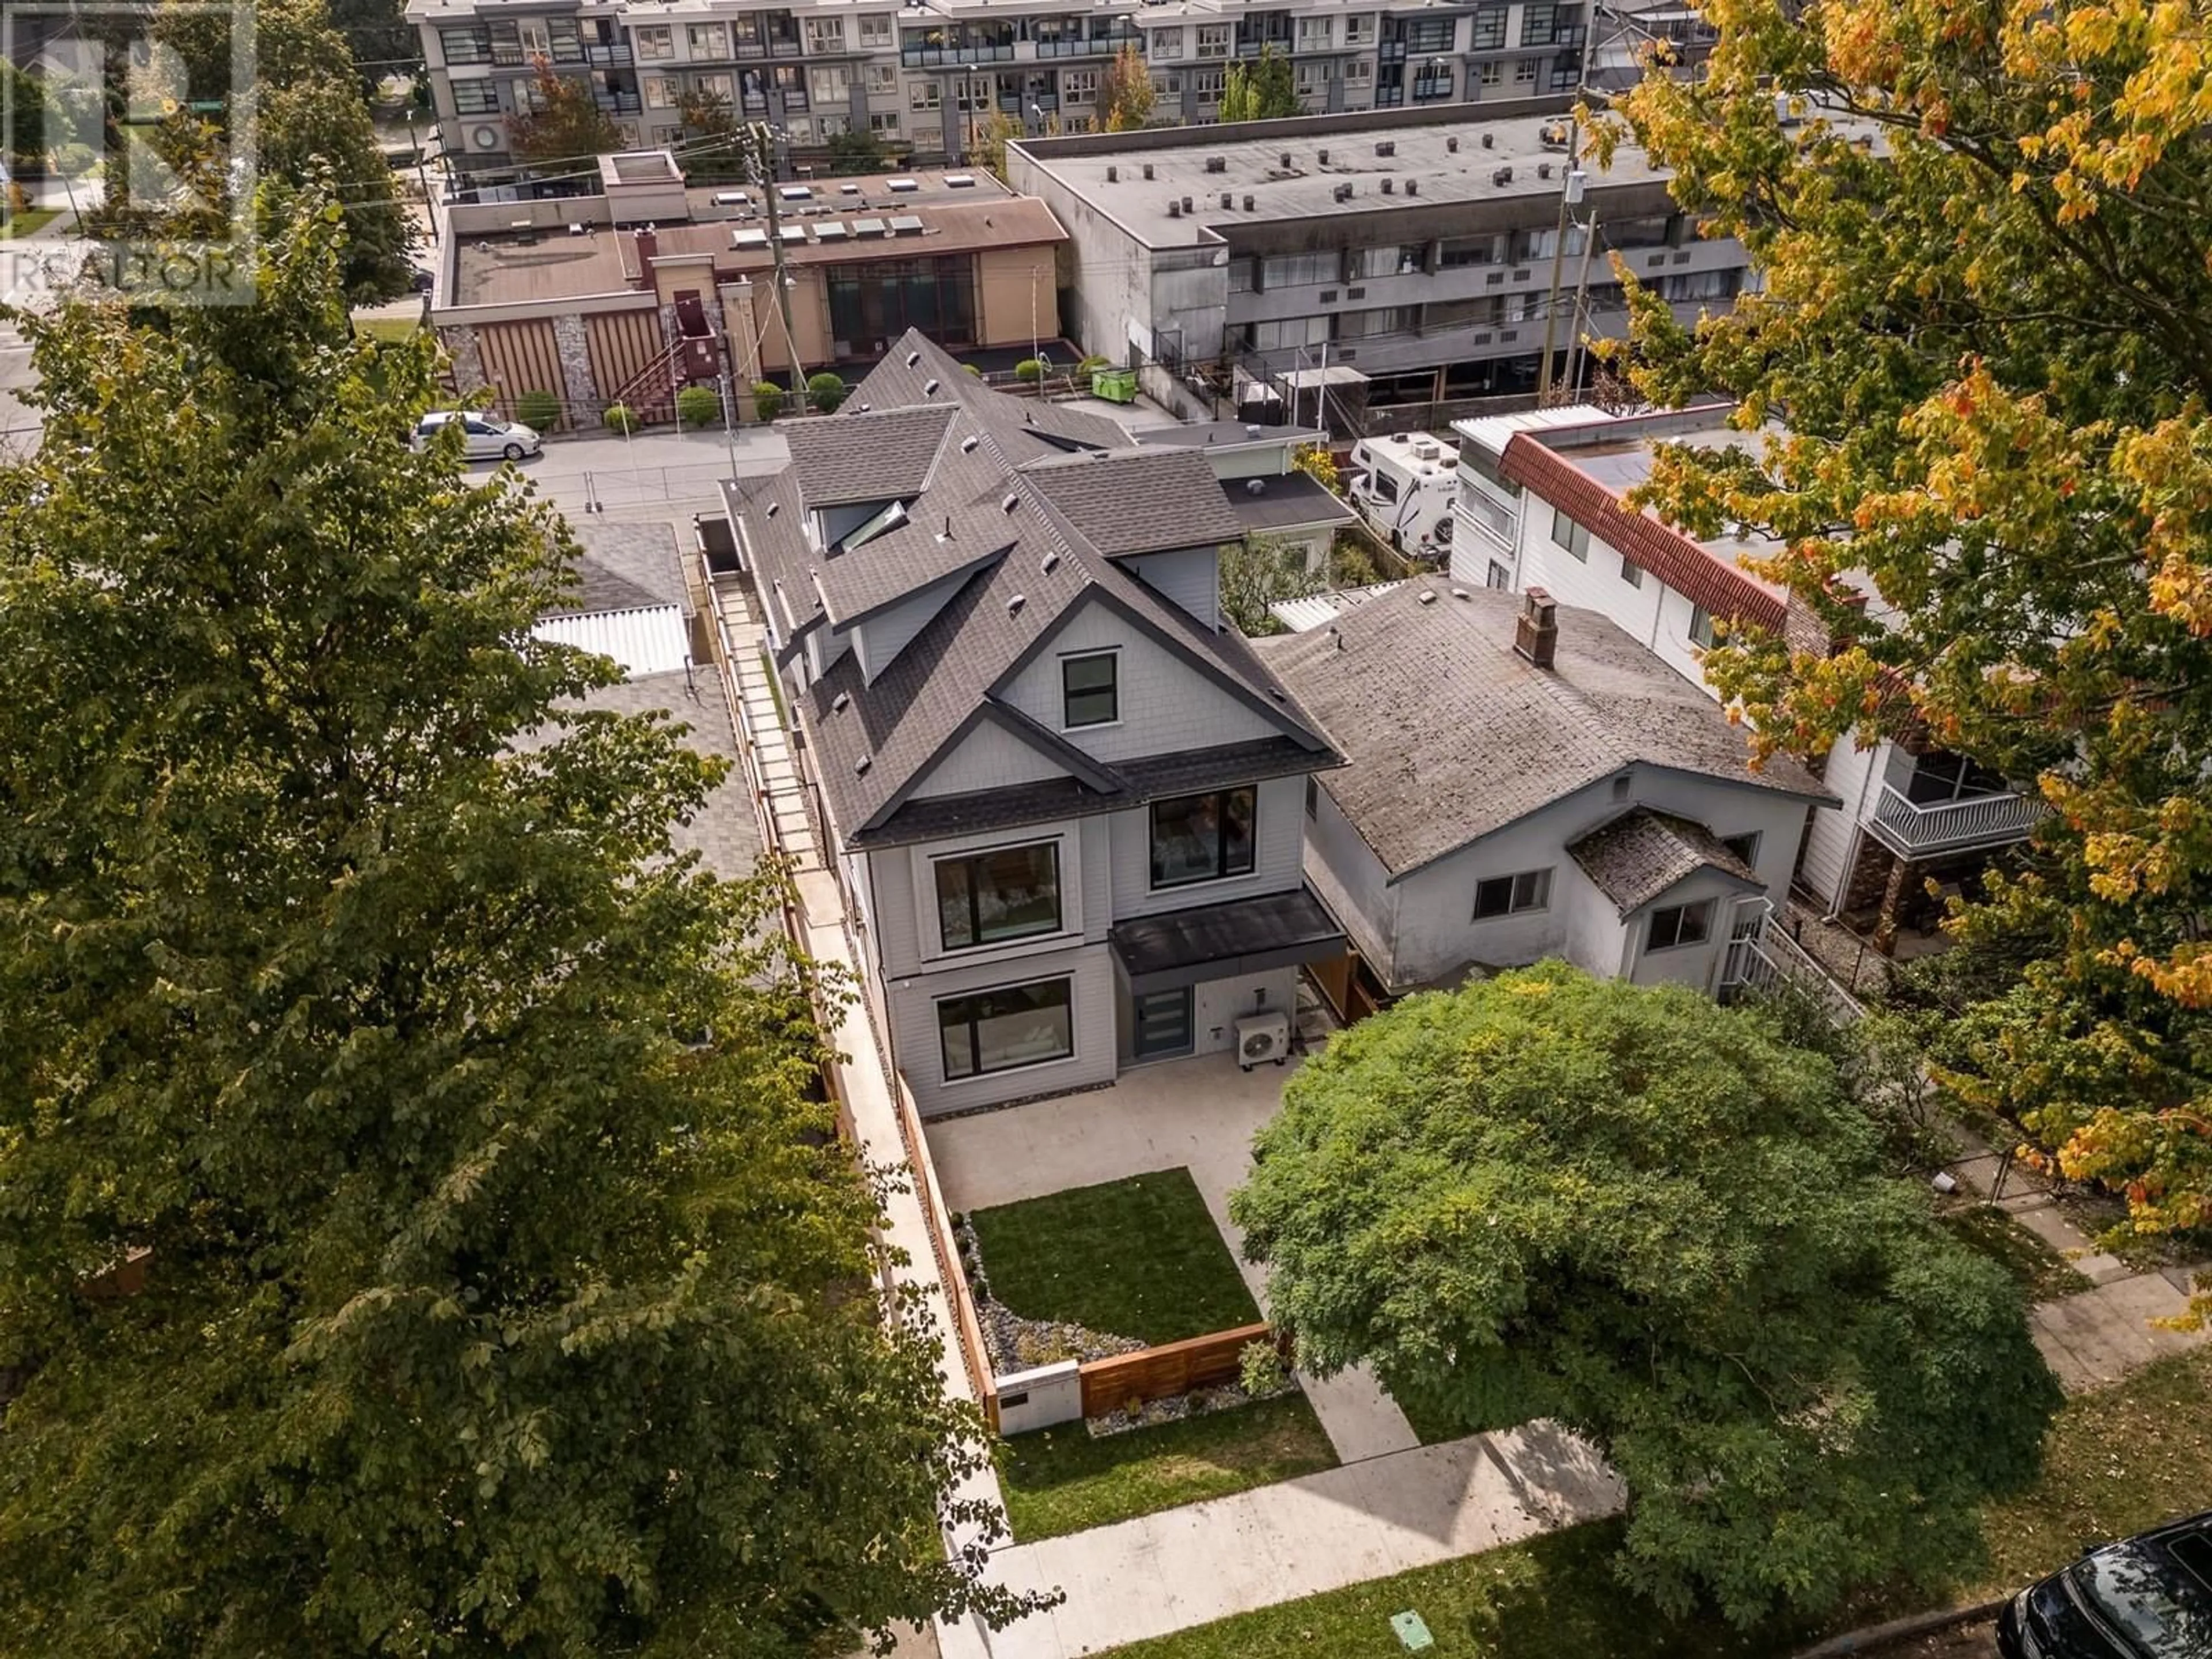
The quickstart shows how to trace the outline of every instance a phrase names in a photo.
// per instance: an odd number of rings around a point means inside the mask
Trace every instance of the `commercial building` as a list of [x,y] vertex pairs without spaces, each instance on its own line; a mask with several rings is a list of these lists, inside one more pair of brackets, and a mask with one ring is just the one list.
[[[1316,370],[1328,369],[1326,423],[1341,438],[1363,429],[1364,408],[1534,391],[1554,283],[1559,295],[1552,342],[1559,373],[1577,335],[1617,336],[1626,325],[1621,287],[1607,257],[1614,254],[1687,319],[1732,303],[1749,273],[1747,251],[1733,239],[1704,239],[1668,196],[1668,174],[1626,146],[1604,167],[1588,156],[1571,163],[1565,103],[1555,100],[1474,111],[1456,105],[1241,124],[1198,133],[1170,130],[1019,142],[1008,147],[1010,184],[1048,204],[1070,234],[1068,328],[1087,350],[1147,366],[1146,391],[1185,411],[1241,377],[1272,381],[1277,398],[1294,398]],[[1579,196],[1561,246],[1561,205],[1571,177]]]
[[[688,190],[665,151],[605,157],[606,188],[591,198],[454,206],[431,313],[464,392],[489,386],[504,410],[526,391],[551,392],[580,423],[617,401],[648,416],[665,411],[685,384],[737,385],[875,362],[910,326],[951,349],[1020,348],[1059,337],[1054,261],[1065,233],[1040,202],[1013,197],[988,174],[926,172],[776,185],[774,223],[764,190]],[[789,329],[775,289],[779,251],[788,288]]]
[[972,161],[982,125],[1003,115],[1023,134],[1090,131],[1101,123],[1099,100],[1106,64],[1127,45],[1151,65],[1156,123],[1203,123],[1215,117],[1230,65],[1272,47],[1291,62],[1296,88],[1310,112],[1350,111],[1564,94],[1579,85],[1592,0],[1430,0],[1358,8],[1342,1],[1102,0],[1081,8],[1066,0],[824,0],[771,7],[744,0],[410,0],[407,15],[421,33],[436,117],[451,167],[470,184],[495,187],[517,176],[506,122],[532,99],[536,59],[584,81],[634,147],[681,146],[685,137],[679,107],[687,94],[708,92],[781,131],[793,167],[822,162],[838,137],[865,133],[909,163]]

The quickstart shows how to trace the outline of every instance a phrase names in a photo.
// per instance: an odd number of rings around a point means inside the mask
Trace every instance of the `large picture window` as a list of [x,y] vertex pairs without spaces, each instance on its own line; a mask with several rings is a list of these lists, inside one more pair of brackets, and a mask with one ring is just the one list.
[[945,1078],[950,1081],[1067,1058],[1073,1054],[1072,980],[1060,978],[945,999],[937,1003]]
[[860,356],[873,350],[878,342],[894,340],[911,326],[945,345],[966,345],[975,339],[974,257],[953,255],[908,259],[887,259],[823,268],[833,336]]
[[1046,842],[936,860],[934,876],[943,949],[950,952],[1058,933],[1061,928],[1057,842]]
[[1155,802],[1152,809],[1152,886],[1158,889],[1249,873],[1255,868],[1256,791],[1248,787]]

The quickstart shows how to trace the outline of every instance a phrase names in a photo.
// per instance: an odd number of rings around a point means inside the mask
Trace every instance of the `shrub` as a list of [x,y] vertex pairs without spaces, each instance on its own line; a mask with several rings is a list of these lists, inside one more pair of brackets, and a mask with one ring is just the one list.
[[709,386],[696,385],[684,387],[676,397],[676,408],[679,421],[684,427],[695,428],[710,426],[717,422],[721,416],[721,400],[717,389]]
[[1290,1371],[1280,1352],[1273,1340],[1256,1340],[1246,1344],[1239,1350],[1239,1382],[1244,1393],[1256,1401],[1281,1392],[1290,1382]]
[[611,404],[603,413],[603,421],[607,427],[617,434],[625,436],[632,433],[640,423],[634,413],[623,404]]
[[1017,364],[1015,373],[1018,380],[1025,383],[1036,383],[1042,378],[1046,366],[1042,360],[1038,358],[1032,358],[1021,361]]
[[541,433],[551,430],[559,424],[562,414],[562,401],[549,391],[532,390],[519,395],[514,404],[515,418],[522,424]]
[[981,374],[981,371],[978,366],[971,363],[963,365],[965,373],[969,375],[980,378]]
[[1112,368],[1111,361],[1102,355],[1091,354],[1082,357],[1076,365],[1074,374],[1079,381],[1087,383],[1094,373]]
[[848,392],[846,382],[836,374],[826,371],[810,376],[806,383],[807,394],[810,405],[825,414],[835,412],[845,400]]
[[774,421],[783,413],[787,401],[787,394],[782,387],[772,381],[763,380],[754,384],[752,392],[758,417],[763,421]]

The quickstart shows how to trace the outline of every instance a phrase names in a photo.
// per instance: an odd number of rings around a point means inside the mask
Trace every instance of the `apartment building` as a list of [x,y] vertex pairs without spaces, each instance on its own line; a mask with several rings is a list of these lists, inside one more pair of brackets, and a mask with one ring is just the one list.
[[[1188,375],[1228,366],[1279,384],[1328,371],[1328,423],[1339,437],[1358,435],[1363,405],[1525,392],[1535,389],[1555,277],[1560,295],[1551,344],[1561,370],[1574,336],[1622,333],[1626,311],[1609,258],[1618,253],[1687,321],[1731,304],[1750,272],[1747,251],[1733,239],[1705,239],[1668,196],[1669,173],[1627,145],[1605,167],[1572,156],[1564,100],[1470,106],[1460,102],[1223,126],[1021,141],[1009,146],[1008,178],[1015,190],[1042,198],[1070,234],[1067,326],[1087,350],[1147,367],[1146,391],[1188,413]],[[1571,178],[1578,194],[1562,246],[1560,207]]]
[[793,459],[784,471],[725,486],[728,515],[804,744],[799,750],[861,944],[866,989],[918,1108],[929,1115],[1085,1087],[1146,1060],[1223,1049],[1283,1055],[1301,963],[1343,957],[1345,936],[1302,877],[1309,777],[1340,757],[1218,611],[1217,551],[1243,531],[1202,447],[1136,448],[1111,420],[988,390],[918,333],[907,334],[836,415],[786,424]]
[[[1559,408],[1458,423],[1461,472],[1451,574],[1462,584],[1548,592],[1558,603],[1603,614],[1675,674],[1706,690],[1701,659],[1729,623],[1743,621],[1785,635],[1798,650],[1825,650],[1827,630],[1804,606],[1743,562],[1775,551],[1775,544],[1755,533],[1698,540],[1624,504],[1621,497],[1649,478],[1656,447],[1671,442],[1717,447],[1758,441],[1726,424],[1732,406],[1722,404],[1626,416],[1595,408]],[[2025,840],[2045,810],[2033,793],[1936,744],[1867,733],[1837,744],[1820,763],[1821,781],[1843,810],[1814,815],[1795,866],[1795,884],[1824,912],[1871,927],[1880,940],[1933,913],[1926,886],[1971,878],[1996,850]]]
[[1273,49],[1291,60],[1299,95],[1314,113],[1565,94],[1580,83],[1593,0],[1428,0],[1358,9],[1337,0],[1263,4],[1252,0],[1102,0],[1085,9],[1065,0],[823,0],[773,8],[747,0],[410,0],[407,15],[419,31],[446,156],[468,187],[496,187],[516,178],[506,118],[530,106],[538,59],[583,80],[633,147],[681,147],[685,94],[709,92],[780,131],[790,167],[819,164],[836,137],[868,132],[892,155],[924,163],[972,160],[983,124],[1002,114],[1027,136],[1093,131],[1104,68],[1127,45],[1147,58],[1155,84],[1154,124],[1203,124],[1214,118],[1230,65]]

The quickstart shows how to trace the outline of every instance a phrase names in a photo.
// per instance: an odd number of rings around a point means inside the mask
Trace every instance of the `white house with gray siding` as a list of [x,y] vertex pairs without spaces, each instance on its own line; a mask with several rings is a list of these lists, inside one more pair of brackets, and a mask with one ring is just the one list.
[[1742,734],[1717,706],[1602,616],[1557,606],[1539,592],[1524,595],[1419,577],[1304,632],[1259,642],[1262,656],[1345,751],[1347,765],[1316,779],[1308,798],[1308,876],[1345,926],[1376,991],[1391,996],[1559,956],[1595,974],[1644,983],[1680,981],[1717,994],[1730,988],[1730,940],[1756,938],[1786,890],[1809,816],[1837,803],[1806,770],[1785,757],[1753,770]]
[[[1699,540],[1624,503],[1624,494],[1647,481],[1662,446],[1752,447],[1760,438],[1730,428],[1726,403],[1625,417],[1595,408],[1557,409],[1458,422],[1461,447],[1452,573],[1455,580],[1514,589],[1540,587],[1560,605],[1599,611],[1705,693],[1704,653],[1729,626],[1746,623],[1784,637],[1796,650],[1828,650],[1828,628],[1801,602],[1746,565],[1779,549],[1760,535],[1726,535]],[[1824,783],[1843,808],[1813,819],[1794,880],[1826,912],[1893,924],[1899,908],[1924,903],[1924,879],[1948,882],[1978,871],[1995,850],[2025,839],[2045,812],[2039,799],[1960,756],[1926,744],[1907,745],[1869,729],[1836,745],[1820,763]]]
[[1306,781],[1341,757],[1218,612],[1217,551],[1243,530],[1203,453],[1133,447],[1113,422],[988,391],[918,335],[908,335],[834,416],[787,423],[794,458],[784,472],[725,487],[739,555],[753,574],[781,672],[900,1073],[924,1114],[942,1114],[1106,1083],[1127,1065],[1231,1047],[1243,1019],[1293,1014],[1298,964],[1344,952],[1344,935],[1304,875]]

